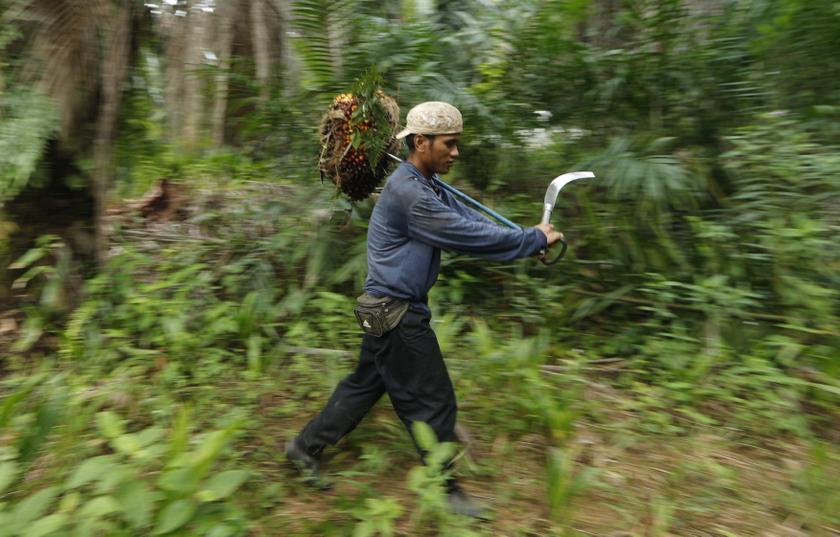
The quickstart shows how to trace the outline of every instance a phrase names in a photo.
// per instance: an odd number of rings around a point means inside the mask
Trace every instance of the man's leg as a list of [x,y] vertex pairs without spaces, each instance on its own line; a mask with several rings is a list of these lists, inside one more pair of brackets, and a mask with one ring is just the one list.
[[[380,355],[377,360],[377,366],[395,410],[413,437],[412,424],[417,421],[426,422],[433,430],[440,442],[456,441],[455,429],[457,410],[455,394],[437,339],[429,325],[430,317],[410,310],[396,329],[389,333],[390,352]],[[485,510],[473,503],[472,499],[461,489],[455,478],[451,477],[446,484],[450,509],[455,513],[483,519],[487,514]],[[452,461],[445,464],[445,470],[452,470]]]
[[387,350],[387,341],[383,338],[376,338],[365,334],[363,338],[359,361],[355,370],[338,384],[324,409],[302,429],[295,441],[300,448],[310,456],[318,458],[325,447],[329,445],[335,445],[341,438],[354,429],[364,416],[377,401],[385,391],[385,385],[375,365],[376,357]]
[[409,310],[398,327],[388,334],[391,348],[377,360],[377,366],[395,410],[410,432],[414,421],[423,421],[432,428],[441,442],[455,441],[455,429],[457,407],[454,390],[435,335],[429,325],[429,316]]
[[454,390],[435,335],[429,325],[429,316],[409,310],[399,326],[387,335],[391,346],[389,352],[378,357],[376,364],[396,412],[410,432],[414,421],[423,421],[433,429],[440,442],[456,441],[455,430],[457,407]]

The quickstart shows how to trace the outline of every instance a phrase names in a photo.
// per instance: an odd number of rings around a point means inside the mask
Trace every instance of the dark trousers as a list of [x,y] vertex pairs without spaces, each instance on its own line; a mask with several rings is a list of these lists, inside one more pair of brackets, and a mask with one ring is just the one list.
[[411,434],[413,421],[426,422],[435,432],[439,441],[454,441],[457,408],[454,391],[435,335],[429,324],[430,319],[428,315],[409,310],[396,328],[380,337],[364,334],[359,360],[355,370],[340,382],[322,412],[305,426],[297,438],[301,447],[311,455],[318,457],[326,446],[336,444],[343,436],[352,431],[374,404],[387,392],[397,414]]

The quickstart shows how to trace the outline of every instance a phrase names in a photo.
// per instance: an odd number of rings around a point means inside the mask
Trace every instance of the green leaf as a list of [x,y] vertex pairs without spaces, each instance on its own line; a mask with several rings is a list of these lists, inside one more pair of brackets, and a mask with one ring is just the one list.
[[43,288],[41,296],[41,305],[48,309],[60,307],[60,305],[63,282],[58,278],[50,278]]
[[27,537],[42,537],[62,529],[68,521],[68,515],[64,513],[54,513],[38,520],[27,528],[24,534]]
[[247,355],[248,370],[253,373],[258,374],[261,372],[262,366],[261,360],[262,352],[262,338],[258,335],[254,334],[249,337],[247,341]]
[[135,529],[146,527],[151,523],[151,519],[155,504],[161,496],[161,494],[151,490],[147,484],[142,481],[132,481],[123,484],[115,491],[114,496],[119,504],[125,518]]
[[840,387],[826,384],[822,383],[806,381],[805,380],[790,376],[786,380],[786,382],[792,385],[806,386],[826,391],[835,395],[840,395]]
[[196,474],[194,468],[177,468],[179,469],[170,470],[164,473],[158,480],[158,484],[162,489],[179,494],[192,494],[198,488],[199,478]]
[[183,453],[186,448],[189,434],[190,407],[186,406],[180,406],[177,412],[171,435],[169,461],[173,460]]
[[96,491],[97,494],[106,494],[111,493],[117,487],[123,483],[138,479],[136,473],[128,465],[119,465],[115,464],[110,471],[103,474],[100,478]]
[[59,487],[54,486],[43,489],[24,499],[18,504],[14,511],[15,521],[18,525],[26,525],[41,517],[46,511],[55,499],[59,492]]
[[210,529],[207,533],[205,537],[230,537],[236,534],[235,529],[223,524],[219,524]]
[[432,428],[424,422],[417,421],[413,424],[412,429],[415,439],[420,447],[425,450],[431,450],[437,443],[437,438]]
[[205,501],[214,501],[226,498],[229,496],[247,480],[249,476],[249,472],[245,470],[230,470],[218,474],[209,479],[200,492],[200,498]]
[[120,511],[120,506],[116,500],[110,496],[99,496],[88,502],[80,509],[79,516],[83,518],[91,518],[95,519],[102,518],[110,514]]
[[235,424],[220,431],[215,431],[208,434],[204,439],[201,445],[196,451],[193,457],[193,465],[199,478],[203,477],[209,470],[212,463],[218,456],[222,450],[227,444],[233,435],[238,425]]
[[112,439],[124,434],[124,427],[123,420],[114,413],[110,411],[104,411],[98,413],[96,416],[96,420],[99,431],[106,437]]
[[197,503],[191,499],[183,499],[172,502],[168,505],[160,512],[154,534],[158,535],[171,532],[179,528],[188,522],[194,515],[197,509]]
[[82,497],[80,493],[76,491],[70,492],[65,492],[60,501],[58,507],[58,511],[66,513],[70,513],[74,512],[81,502]]
[[55,268],[45,265],[40,265],[31,268],[18,278],[12,283],[12,289],[16,290],[23,289],[27,286],[30,281],[41,274],[50,274],[55,272]]
[[681,407],[676,410],[688,416],[696,421],[705,425],[714,425],[718,423],[715,419],[708,416],[697,410],[690,407]]
[[31,393],[42,378],[38,376],[27,381],[25,385],[20,388],[12,394],[6,397],[0,405],[0,427],[5,427],[14,414],[15,407]]
[[61,122],[56,103],[33,88],[22,86],[7,88],[0,96],[0,157],[0,203],[21,191],[28,182],[42,157],[44,146],[52,134],[56,132]]
[[115,449],[127,455],[134,456],[143,448],[136,434],[127,433],[118,436],[112,439],[111,443]]
[[22,461],[32,461],[41,454],[43,446],[53,428],[62,421],[67,408],[65,403],[67,395],[65,388],[53,387],[53,394],[49,400],[40,403],[35,413],[35,421],[26,428],[19,444],[20,457]]
[[106,455],[91,458],[84,461],[77,467],[65,485],[65,489],[70,489],[79,487],[90,482],[95,481],[110,471],[111,471],[114,465],[111,456]]
[[137,439],[142,447],[147,447],[157,442],[163,438],[165,434],[164,430],[161,427],[149,427],[137,433]]
[[29,250],[17,260],[7,267],[11,270],[19,270],[27,268],[45,255],[46,251],[44,248],[37,247]]
[[11,537],[16,533],[17,527],[14,523],[14,518],[12,514],[4,511],[0,511],[0,537]]
[[361,132],[357,131],[354,131],[351,135],[351,144],[353,148],[357,148],[361,145],[363,140],[362,137]]
[[26,352],[38,341],[43,333],[44,321],[40,315],[30,315],[24,322],[20,336],[11,349],[16,352]]
[[351,537],[371,537],[376,535],[376,530],[374,521],[362,521],[355,527]]
[[11,461],[0,463],[0,494],[4,493],[9,486],[14,482],[17,477],[19,471],[17,463]]

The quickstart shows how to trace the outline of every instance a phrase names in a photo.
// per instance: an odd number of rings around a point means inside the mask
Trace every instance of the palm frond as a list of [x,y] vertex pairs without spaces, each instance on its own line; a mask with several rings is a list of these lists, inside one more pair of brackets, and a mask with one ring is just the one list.
[[55,134],[57,114],[53,103],[37,91],[31,91],[27,87],[26,91],[18,90],[6,93],[0,97],[0,207],[4,201],[13,197],[25,187],[37,166],[46,143],[49,138]]
[[304,68],[308,76],[308,84],[313,90],[333,90],[341,85],[340,80],[345,53],[344,49],[352,16],[355,0],[296,0],[293,5],[293,24],[299,35],[293,42],[302,60]]
[[40,88],[57,102],[61,116],[62,138],[70,139],[84,114],[86,104],[95,90],[98,79],[98,64],[101,53],[98,44],[98,39],[107,17],[107,2],[103,0],[17,0],[8,15],[15,18],[13,22],[23,25],[25,37],[30,44],[28,48],[30,60],[23,74],[24,79],[36,80]]
[[642,207],[666,207],[683,205],[693,203],[702,190],[686,167],[675,156],[667,154],[652,154],[655,147],[662,145],[661,141],[653,143],[652,147],[636,149],[630,139],[621,137],[613,140],[604,152],[582,164],[582,169],[594,169],[607,186],[609,194],[612,199],[637,203]]

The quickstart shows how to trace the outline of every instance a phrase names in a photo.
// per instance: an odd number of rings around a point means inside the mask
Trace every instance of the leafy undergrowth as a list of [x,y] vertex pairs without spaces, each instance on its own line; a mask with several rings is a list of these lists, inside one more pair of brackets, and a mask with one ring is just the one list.
[[[314,189],[249,181],[197,186],[175,221],[154,223],[127,215],[113,222],[113,243],[106,269],[87,281],[76,305],[62,299],[63,246],[51,237],[18,261],[19,281],[35,298],[19,313],[21,329],[3,358],[0,415],[0,536],[87,535],[359,535],[830,536],[840,532],[840,451],[837,446],[839,388],[830,373],[834,350],[820,331],[835,319],[827,309],[813,340],[796,338],[806,327],[763,331],[751,315],[751,295],[714,278],[690,285],[647,273],[635,284],[648,299],[621,303],[625,287],[593,301],[589,288],[542,270],[530,261],[490,266],[448,258],[433,298],[434,326],[456,385],[464,449],[456,463],[466,488],[491,508],[493,520],[479,523],[450,515],[443,507],[439,473],[421,466],[406,432],[385,401],[329,455],[325,468],[337,486],[326,494],[305,487],[282,459],[283,446],[325,402],[336,383],[352,368],[360,339],[350,311],[365,272],[364,206],[349,212]],[[597,268],[569,261],[562,270],[600,285]],[[678,313],[690,303],[703,304],[705,317]],[[751,339],[744,346],[730,332]],[[693,322],[707,335],[698,338]]]
[[[469,436],[457,465],[468,490],[492,509],[493,521],[479,522],[458,519],[439,509],[432,483],[417,485],[418,460],[405,431],[385,400],[338,446],[328,452],[325,470],[337,483],[331,492],[318,492],[301,483],[282,458],[283,445],[320,407],[332,383],[322,369],[323,361],[310,354],[293,354],[256,377],[224,369],[210,382],[179,386],[153,360],[125,363],[110,375],[98,378],[76,371],[71,363],[47,365],[25,377],[13,376],[3,381],[3,443],[0,482],[5,491],[0,535],[377,535],[831,535],[837,530],[840,495],[840,454],[835,447],[816,441],[749,436],[721,427],[698,426],[684,436],[659,436],[640,432],[640,415],[619,411],[623,395],[589,392],[570,404],[603,409],[611,418],[602,424],[580,415],[559,437],[537,423],[528,429],[493,430],[479,416],[490,409],[511,419],[511,402],[522,395],[513,389],[462,398],[461,424]],[[465,382],[465,371],[457,367],[452,370],[459,393]],[[350,355],[338,358],[338,373],[353,365]]]

